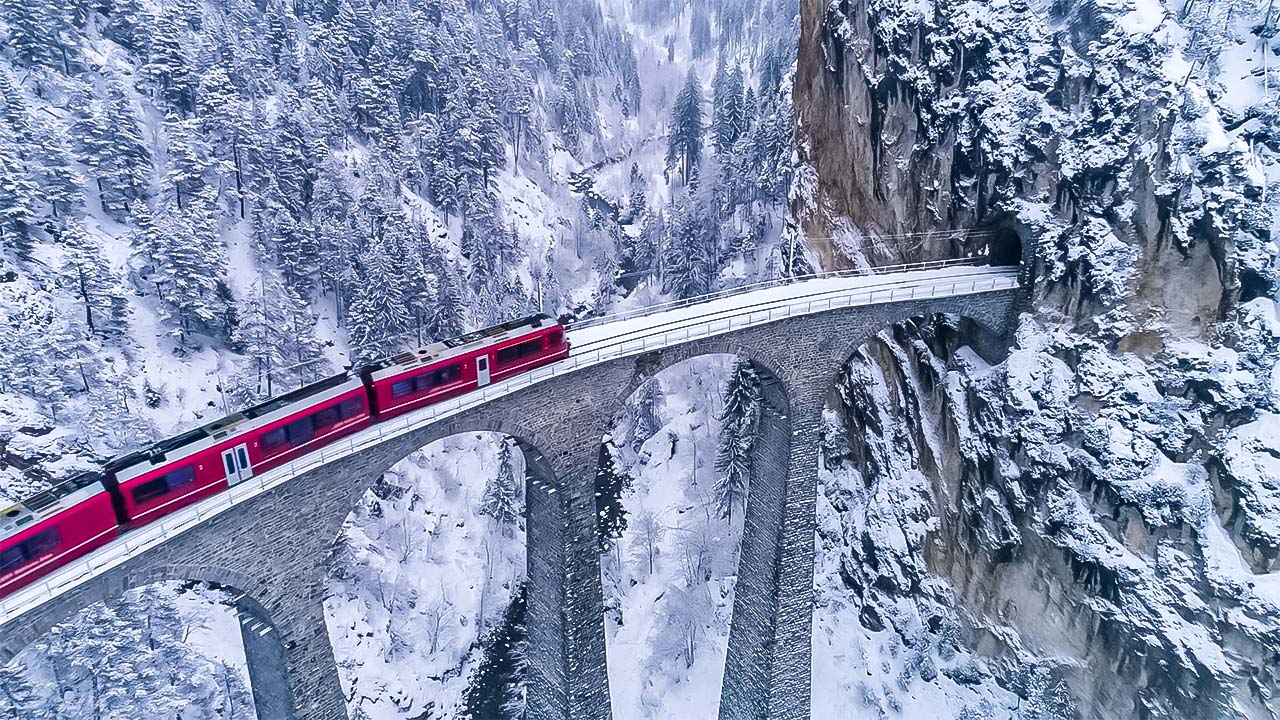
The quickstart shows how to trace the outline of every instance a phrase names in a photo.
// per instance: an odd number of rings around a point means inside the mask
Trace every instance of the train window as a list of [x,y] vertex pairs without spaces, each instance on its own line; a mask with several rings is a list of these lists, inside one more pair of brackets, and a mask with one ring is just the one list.
[[[286,444],[286,433],[285,428],[281,427],[264,434],[261,439],[261,445],[264,450],[270,451]],[[234,472],[234,468],[230,468],[229,472]]]
[[226,473],[228,477],[235,477],[237,474],[237,470],[234,463],[233,456],[228,453],[223,455]]
[[403,397],[414,392],[414,380],[412,379],[402,381],[392,384],[392,397],[395,398]]
[[139,504],[144,503],[162,496],[167,493],[168,489],[165,478],[161,477],[143,483],[132,490],[132,494],[134,502]]
[[515,362],[525,357],[538,353],[542,350],[542,338],[526,341],[517,345],[498,350],[497,357],[499,365],[507,365]]
[[340,406],[340,413],[342,418],[345,419],[357,416],[363,413],[364,409],[364,401],[360,398],[352,398],[342,402]]
[[457,381],[461,376],[461,368],[460,364],[453,364],[427,374],[429,377],[429,385],[426,387],[431,387],[448,384]]
[[341,419],[340,411],[338,406],[332,406],[319,411],[312,416],[314,425],[317,429],[322,428],[328,428],[338,423]]
[[241,470],[249,470],[250,465],[246,449],[243,447],[238,447],[236,451]]
[[549,346],[554,347],[563,343],[563,332],[560,330],[555,330],[549,337]]
[[414,379],[416,392],[424,392],[430,390],[433,386],[433,375],[436,373],[426,373],[419,376]]
[[30,560],[53,551],[60,545],[60,534],[57,528],[51,528],[39,533],[23,543],[24,551],[26,555]]
[[311,441],[314,436],[314,428],[311,417],[305,417],[286,426],[289,442],[294,448]]
[[0,552],[0,573],[6,573],[16,569],[25,563],[26,559],[22,545],[18,545]]
[[193,483],[195,479],[194,466],[186,466],[165,475],[164,479],[168,490],[171,491]]

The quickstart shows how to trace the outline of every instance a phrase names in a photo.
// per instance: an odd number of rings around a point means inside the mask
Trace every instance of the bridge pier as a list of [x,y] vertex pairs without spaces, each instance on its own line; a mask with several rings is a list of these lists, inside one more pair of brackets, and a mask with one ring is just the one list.
[[533,720],[609,720],[611,714],[604,637],[603,605],[595,515],[594,481],[596,455],[588,455],[557,479],[543,456],[526,449],[528,606],[529,672],[526,681],[528,696],[527,717]]
[[753,463],[755,470],[749,488],[731,626],[719,710],[720,720],[805,719],[809,714],[811,616],[813,608],[813,553],[818,430],[822,404],[793,397],[788,403],[787,388],[776,382],[764,386],[765,409],[759,428]]
[[264,608],[243,593],[235,602],[236,615],[239,622],[252,695],[256,714],[259,720],[299,720],[294,711],[294,702],[285,647],[278,628],[273,625]]
[[[260,720],[274,720],[279,717],[289,720],[347,720],[346,703],[321,604],[318,583],[317,591],[306,605],[311,608],[304,614],[290,619],[287,632],[282,635],[284,653],[287,660],[287,690],[274,694],[270,688],[265,689],[269,706],[273,712],[280,708],[283,697],[292,697],[292,713],[278,716],[267,715],[259,704],[258,716]],[[258,676],[251,675],[254,691],[255,703],[259,702]],[[276,680],[269,674],[265,677],[272,682]],[[246,643],[246,655],[250,649]],[[250,673],[255,669],[250,665]]]

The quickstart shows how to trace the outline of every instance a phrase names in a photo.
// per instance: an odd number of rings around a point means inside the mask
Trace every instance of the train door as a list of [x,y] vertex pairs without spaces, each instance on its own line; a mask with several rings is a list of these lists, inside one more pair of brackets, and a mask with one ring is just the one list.
[[476,362],[477,372],[478,386],[483,387],[490,384],[490,376],[489,357],[486,355],[478,357]]
[[241,444],[233,448],[223,451],[222,455],[223,463],[227,478],[228,485],[233,486],[248,479],[253,476],[253,470],[249,460],[247,449],[247,444]]

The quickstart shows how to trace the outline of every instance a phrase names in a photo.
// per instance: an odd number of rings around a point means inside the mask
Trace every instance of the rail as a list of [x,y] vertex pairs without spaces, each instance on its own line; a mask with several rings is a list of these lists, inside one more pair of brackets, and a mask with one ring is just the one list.
[[572,354],[569,358],[371,427],[275,469],[256,476],[224,492],[126,534],[94,553],[64,566],[43,579],[0,600],[0,626],[151,549],[256,496],[266,492],[303,473],[549,379],[622,357],[792,317],[842,308],[930,298],[962,296],[1017,288],[1016,269],[987,271],[982,277],[957,281],[948,277],[924,278],[912,285],[906,280],[884,287],[860,287],[829,293],[823,298],[776,299],[756,306],[740,307],[730,314],[716,313],[714,319],[686,318],[682,327],[670,328],[665,324],[643,330],[636,336]]

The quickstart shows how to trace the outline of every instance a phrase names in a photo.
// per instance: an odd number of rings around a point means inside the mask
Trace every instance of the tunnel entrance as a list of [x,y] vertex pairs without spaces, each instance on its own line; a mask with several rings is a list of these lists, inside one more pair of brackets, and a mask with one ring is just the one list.
[[1006,266],[1013,267],[1021,264],[1023,255],[1022,239],[1016,229],[1009,225],[1003,223],[983,229],[986,240],[986,254],[988,263],[993,266]]

